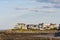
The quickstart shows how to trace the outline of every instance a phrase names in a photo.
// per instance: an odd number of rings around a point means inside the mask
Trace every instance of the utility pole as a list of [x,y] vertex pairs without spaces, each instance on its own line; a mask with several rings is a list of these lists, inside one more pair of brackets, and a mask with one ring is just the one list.
[[50,36],[50,40],[53,40],[52,36],[51,38]]
[[52,34],[53,32],[51,30],[50,35],[50,40],[53,40]]

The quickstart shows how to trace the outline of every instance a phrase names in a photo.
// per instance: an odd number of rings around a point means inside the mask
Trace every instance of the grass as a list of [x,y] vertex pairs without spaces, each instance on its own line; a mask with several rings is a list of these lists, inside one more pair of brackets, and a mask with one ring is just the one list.
[[30,29],[32,30],[28,29],[30,30],[26,29],[12,29],[12,31],[19,32],[27,32],[38,33],[46,33],[44,32],[49,33],[57,32],[59,30],[39,30],[35,29],[37,30]]

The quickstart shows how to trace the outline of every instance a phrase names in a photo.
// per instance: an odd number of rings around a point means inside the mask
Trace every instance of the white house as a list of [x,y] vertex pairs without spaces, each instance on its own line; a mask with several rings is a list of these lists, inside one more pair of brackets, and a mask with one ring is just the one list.
[[55,24],[49,23],[51,24],[44,24],[44,29],[50,29],[57,28],[57,25]]
[[39,23],[39,26],[40,30],[44,30],[49,29],[57,28],[58,26],[55,24],[50,23],[48,24],[41,23],[40,25]]
[[23,23],[16,23],[18,24],[14,27],[22,29],[27,29],[26,25]]

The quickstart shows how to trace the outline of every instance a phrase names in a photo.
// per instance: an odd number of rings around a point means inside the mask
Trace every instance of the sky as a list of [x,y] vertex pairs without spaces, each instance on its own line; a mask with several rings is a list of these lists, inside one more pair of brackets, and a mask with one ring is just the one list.
[[47,23],[54,23],[59,24],[60,22],[60,0],[0,0],[0,30],[5,29],[7,29],[14,28],[14,27],[17,23],[21,23],[32,24]]

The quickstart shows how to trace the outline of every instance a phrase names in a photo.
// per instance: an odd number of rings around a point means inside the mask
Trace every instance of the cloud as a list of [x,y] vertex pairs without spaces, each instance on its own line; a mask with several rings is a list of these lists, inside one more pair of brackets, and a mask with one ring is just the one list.
[[40,11],[36,9],[33,9],[29,11],[36,12],[40,12]]
[[51,3],[56,3],[54,4],[60,3],[60,0],[35,0],[38,2],[42,2]]
[[[48,6],[42,6],[45,8],[60,8],[60,0],[35,0],[38,2],[43,3],[47,3]],[[51,5],[49,5],[50,2]]]
[[60,4],[55,4],[54,7],[56,8],[60,8]]
[[28,8],[20,7],[22,8],[19,7],[14,8],[17,10],[28,10]]
[[[17,7],[17,9],[14,9],[20,11],[20,13],[59,13],[60,11],[55,9],[48,9],[48,8],[49,8],[54,7],[52,6],[54,5],[50,5],[50,4],[46,6],[43,6],[43,8],[39,8],[38,6],[38,8],[34,7],[35,8],[31,7]],[[58,6],[54,6],[56,9],[57,7]],[[47,8],[47,9],[44,9],[46,8]]]
[[60,4],[50,4],[52,5],[43,6],[43,8],[60,8]]
[[14,9],[17,10],[24,10],[22,11],[26,10],[24,11],[35,12],[40,12],[40,10],[33,8],[28,8],[20,7],[22,8],[18,7]]

